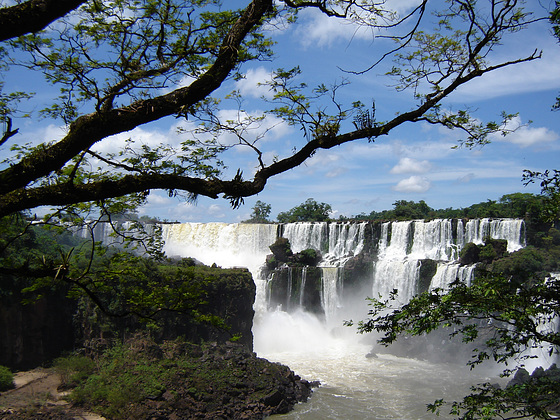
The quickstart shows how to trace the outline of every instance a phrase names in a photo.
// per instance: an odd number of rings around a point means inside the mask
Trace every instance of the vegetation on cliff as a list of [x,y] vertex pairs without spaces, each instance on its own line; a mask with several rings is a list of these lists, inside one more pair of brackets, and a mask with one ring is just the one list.
[[199,345],[179,340],[165,341],[160,344],[141,336],[137,336],[124,343],[111,348],[98,358],[93,366],[74,358],[73,363],[65,363],[63,358],[57,364],[67,379],[66,385],[73,388],[70,398],[74,403],[112,419],[151,418],[173,418],[230,419],[261,419],[268,415],[286,413],[299,401],[305,401],[311,393],[311,384],[301,379],[285,366],[272,363],[257,357],[244,346],[233,343],[218,344],[207,343]]

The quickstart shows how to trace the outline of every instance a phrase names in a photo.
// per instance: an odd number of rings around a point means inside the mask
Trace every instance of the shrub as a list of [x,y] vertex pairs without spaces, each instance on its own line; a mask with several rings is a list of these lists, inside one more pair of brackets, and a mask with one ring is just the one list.
[[54,367],[61,377],[62,387],[67,388],[72,388],[77,386],[84,381],[94,372],[95,364],[93,360],[85,356],[73,355],[72,356],[59,358],[54,362]]
[[6,367],[2,366],[0,366],[0,392],[2,392],[16,387],[15,386],[13,375],[11,371]]

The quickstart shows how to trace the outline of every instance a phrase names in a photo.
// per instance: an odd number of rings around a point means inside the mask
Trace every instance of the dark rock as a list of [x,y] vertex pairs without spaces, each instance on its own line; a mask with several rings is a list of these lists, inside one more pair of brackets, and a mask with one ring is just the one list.
[[276,240],[276,242],[269,247],[273,254],[276,260],[282,263],[287,262],[289,258],[293,255],[290,244],[288,239],[281,237]]
[[510,386],[526,384],[530,379],[531,377],[529,373],[526,369],[522,368],[521,368],[516,371],[516,372],[513,379],[509,381],[506,387],[510,387]]

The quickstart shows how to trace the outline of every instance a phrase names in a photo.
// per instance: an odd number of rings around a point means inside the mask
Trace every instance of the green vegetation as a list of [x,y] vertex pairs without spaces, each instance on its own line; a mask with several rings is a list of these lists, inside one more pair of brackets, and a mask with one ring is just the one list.
[[[178,418],[194,418],[199,412],[216,413],[217,418],[232,418],[246,410],[250,411],[258,407],[263,410],[279,403],[267,404],[267,397],[274,394],[281,387],[287,389],[291,381],[297,378],[284,366],[260,359],[243,347],[236,344],[221,346],[214,344],[195,345],[178,339],[159,344],[139,334],[125,343],[114,346],[95,360],[95,368],[91,371],[87,362],[87,374],[79,376],[70,395],[71,402],[112,419],[151,418],[155,410],[164,418],[172,414]],[[76,365],[76,357],[71,357],[69,361],[61,358],[58,363],[71,371],[85,372],[81,361]]]
[[55,360],[53,364],[53,367],[57,373],[61,375],[61,388],[67,389],[76,387],[88,378],[95,370],[96,366],[95,362],[91,358],[81,355],[74,354],[66,357],[61,357]]
[[434,209],[428,206],[426,202],[422,200],[418,202],[402,200],[396,201],[392,210],[384,210],[379,212],[373,211],[367,215],[363,213],[359,215],[351,217],[352,220],[406,220],[421,219],[454,218],[540,218],[543,213],[546,200],[543,195],[536,195],[528,193],[514,193],[502,196],[498,201],[490,200],[459,209],[448,208],[444,209]]
[[282,212],[278,214],[277,219],[279,223],[303,222],[314,221],[321,222],[329,220],[329,215],[332,210],[331,205],[324,203],[317,203],[314,199],[310,198],[303,203],[286,212]]
[[252,210],[253,210],[249,219],[243,222],[246,223],[272,223],[267,219],[270,217],[271,209],[271,205],[270,205],[259,200],[257,200]]
[[15,387],[14,378],[12,372],[7,367],[3,366],[0,365],[0,392],[2,392],[11,389]]

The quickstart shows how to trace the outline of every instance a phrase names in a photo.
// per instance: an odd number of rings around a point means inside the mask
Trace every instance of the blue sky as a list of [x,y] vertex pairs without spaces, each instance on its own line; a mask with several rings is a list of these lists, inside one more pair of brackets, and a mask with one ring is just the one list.
[[[529,55],[536,48],[544,52],[540,60],[509,67],[474,81],[444,101],[444,108],[470,107],[476,117],[485,120],[498,120],[502,111],[519,114],[515,122],[521,126],[516,132],[504,138],[496,135],[490,145],[473,149],[453,149],[459,138],[459,133],[423,123],[407,124],[370,143],[365,140],[351,143],[326,151],[320,151],[300,167],[270,179],[264,191],[257,196],[248,198],[240,209],[232,210],[226,200],[212,200],[201,197],[195,205],[170,197],[164,192],[153,192],[139,213],[182,222],[237,222],[248,218],[257,199],[272,205],[272,218],[310,198],[331,204],[334,218],[390,209],[396,200],[425,200],[432,208],[463,207],[514,192],[539,192],[537,187],[523,187],[521,177],[524,169],[539,170],[558,168],[560,153],[560,114],[550,109],[560,91],[560,46],[552,36],[549,22],[542,22],[527,31],[510,35],[494,53],[493,60]],[[247,63],[241,69],[246,78],[239,81],[228,81],[219,91],[223,95],[237,88],[245,98],[245,110],[256,116],[268,106],[258,98],[269,93],[257,84],[266,80],[275,68],[301,66],[301,80],[311,85],[321,83],[329,85],[344,77],[351,83],[340,92],[340,99],[346,104],[359,100],[367,104],[375,99],[378,120],[388,119],[396,113],[409,110],[414,104],[411,92],[397,92],[389,85],[392,81],[383,75],[390,61],[361,76],[354,76],[340,69],[361,70],[368,67],[391,44],[380,38],[372,39],[372,33],[313,12],[304,12],[296,26],[275,29],[270,33],[276,41],[274,61]],[[283,157],[306,141],[297,127],[290,127],[269,115],[261,127],[270,129],[260,143],[266,160],[270,162],[274,156]],[[183,140],[176,132],[178,120],[170,118],[99,143],[96,147],[98,151],[110,151],[127,138],[151,145],[161,142],[176,144]],[[65,129],[56,122],[34,118],[17,120],[21,133],[13,142],[25,142],[29,139],[59,139]],[[247,176],[255,171],[255,155],[246,149],[234,148],[224,158],[233,174],[239,166]],[[13,73],[6,79],[15,88],[28,85],[32,79]],[[233,103],[224,101],[219,114],[225,117],[238,115]],[[528,1],[540,16],[546,14],[541,2]],[[405,13],[415,2],[409,0],[395,3]],[[49,91],[39,91],[37,86],[37,101],[48,100]],[[5,154],[7,146],[0,148],[0,153]]]

